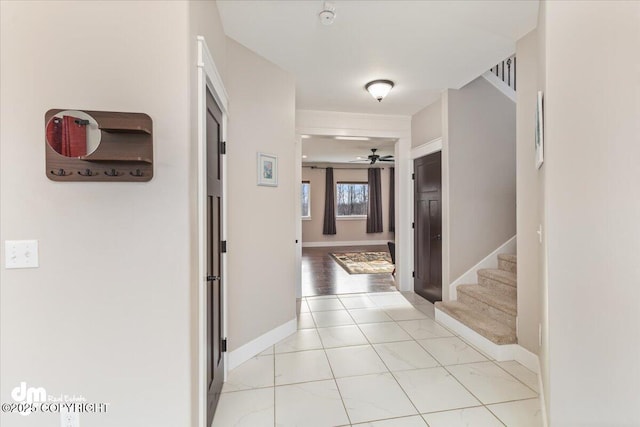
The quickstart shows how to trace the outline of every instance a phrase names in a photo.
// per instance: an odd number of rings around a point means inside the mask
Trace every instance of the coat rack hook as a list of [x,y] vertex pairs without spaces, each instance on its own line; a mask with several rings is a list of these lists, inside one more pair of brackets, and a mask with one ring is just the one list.
[[105,175],[112,177],[115,177],[120,175],[120,173],[115,169],[113,168],[108,171],[104,171]]
[[61,168],[60,169],[53,171],[55,170],[51,170],[50,173],[57,176],[67,176],[71,174],[71,173],[68,172]]
[[142,177],[143,175],[142,171],[139,169],[134,170],[136,171],[130,171],[130,175],[134,176],[135,177]]
[[82,176],[93,176],[99,174],[99,173],[93,171],[87,168],[83,171],[78,171],[78,174]]

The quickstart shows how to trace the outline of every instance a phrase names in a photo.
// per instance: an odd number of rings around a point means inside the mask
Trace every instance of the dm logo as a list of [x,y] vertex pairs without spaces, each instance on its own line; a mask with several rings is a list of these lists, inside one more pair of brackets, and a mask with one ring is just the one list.
[[[34,403],[42,403],[47,401],[47,394],[45,389],[41,387],[27,387],[26,382],[21,382],[19,386],[15,387],[11,392],[11,396],[14,401],[20,403],[25,403],[30,405]],[[32,411],[32,407],[26,407],[23,411],[19,412],[23,415],[29,415]]]

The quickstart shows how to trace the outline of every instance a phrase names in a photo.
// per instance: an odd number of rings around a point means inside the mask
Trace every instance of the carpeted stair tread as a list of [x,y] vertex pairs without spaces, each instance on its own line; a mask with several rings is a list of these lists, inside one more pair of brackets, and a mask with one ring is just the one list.
[[513,316],[517,316],[517,299],[515,295],[508,295],[487,287],[479,285],[459,285],[456,291],[460,294],[465,294],[482,302],[496,309]]
[[506,271],[498,269],[481,269],[477,271],[478,276],[479,276],[496,281],[509,286],[517,287],[517,278],[516,274]]
[[517,255],[511,254],[499,254],[498,257],[499,260],[503,260],[504,261],[513,263],[517,263]]
[[435,308],[447,314],[496,344],[501,345],[518,343],[515,330],[480,313],[470,308],[466,305],[456,301],[448,302],[436,302]]
[[498,269],[516,274],[517,276],[517,256],[512,254],[498,254]]

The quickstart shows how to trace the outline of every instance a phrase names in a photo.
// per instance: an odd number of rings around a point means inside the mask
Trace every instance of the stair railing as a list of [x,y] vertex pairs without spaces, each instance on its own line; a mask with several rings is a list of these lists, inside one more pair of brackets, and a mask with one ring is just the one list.
[[515,91],[516,89],[516,59],[515,54],[497,64],[489,70],[489,71],[501,80]]

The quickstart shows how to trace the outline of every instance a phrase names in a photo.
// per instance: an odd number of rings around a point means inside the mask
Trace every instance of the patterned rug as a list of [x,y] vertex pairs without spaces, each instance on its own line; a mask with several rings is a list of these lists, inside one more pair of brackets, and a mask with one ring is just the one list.
[[386,252],[349,252],[347,253],[333,253],[329,254],[336,260],[336,262],[350,274],[391,274],[395,268],[391,262],[390,254]]

